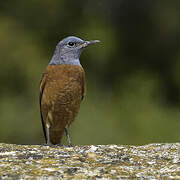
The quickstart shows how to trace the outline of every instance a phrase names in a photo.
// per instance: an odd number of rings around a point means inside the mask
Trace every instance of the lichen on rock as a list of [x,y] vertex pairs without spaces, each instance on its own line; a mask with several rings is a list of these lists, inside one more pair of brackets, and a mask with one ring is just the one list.
[[94,179],[118,179],[122,178],[126,179],[130,178],[157,179],[165,178],[170,179],[180,179],[180,143],[168,144],[152,144],[141,146],[119,145],[99,145],[67,147],[61,146],[28,145],[2,144],[0,146],[0,175],[1,179],[24,179],[28,178],[47,179]]

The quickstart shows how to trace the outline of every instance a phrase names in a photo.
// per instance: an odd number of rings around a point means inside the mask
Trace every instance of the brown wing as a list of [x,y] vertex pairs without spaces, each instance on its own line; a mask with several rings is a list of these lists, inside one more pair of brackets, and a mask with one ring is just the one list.
[[40,81],[40,92],[39,99],[40,109],[41,119],[43,130],[44,135],[46,143],[47,143],[46,129],[43,118],[41,106],[41,102],[43,94],[44,88],[45,88],[45,84],[46,80],[45,81],[46,78],[45,73],[43,73]]

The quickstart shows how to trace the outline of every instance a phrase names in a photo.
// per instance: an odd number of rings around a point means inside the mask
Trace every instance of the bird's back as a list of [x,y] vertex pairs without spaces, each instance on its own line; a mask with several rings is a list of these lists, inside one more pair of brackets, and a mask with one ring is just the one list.
[[[75,118],[79,110],[81,101],[85,93],[85,76],[83,68],[80,66],[68,64],[64,64],[60,65],[48,65],[44,74],[41,81],[40,90],[42,94],[40,100],[42,119],[43,127],[48,123],[50,124],[50,140],[52,144],[58,144],[64,131],[65,127],[70,125]],[[46,133],[44,129],[44,133],[46,137]]]

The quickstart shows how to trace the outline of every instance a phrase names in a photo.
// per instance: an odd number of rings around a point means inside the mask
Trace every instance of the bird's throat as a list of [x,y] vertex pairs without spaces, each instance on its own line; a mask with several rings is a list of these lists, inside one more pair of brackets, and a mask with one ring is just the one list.
[[50,65],[55,65],[66,64],[77,65],[81,66],[80,61],[77,57],[77,59],[73,58],[71,58],[69,59],[58,56],[58,57],[54,55],[51,60],[49,64]]

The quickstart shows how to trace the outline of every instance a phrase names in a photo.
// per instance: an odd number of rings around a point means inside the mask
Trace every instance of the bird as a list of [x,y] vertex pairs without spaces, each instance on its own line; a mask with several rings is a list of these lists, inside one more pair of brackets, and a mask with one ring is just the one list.
[[43,131],[45,139],[47,145],[57,145],[61,144],[61,140],[64,133],[65,132],[67,139],[68,145],[72,146],[71,140],[68,132],[68,128],[75,119],[79,111],[81,102],[85,96],[86,90],[85,73],[83,68],[80,62],[80,56],[82,52],[87,46],[100,42],[99,40],[95,40],[85,41],[78,37],[74,36],[68,36],[60,41],[57,45],[54,53],[50,61],[42,75],[40,82],[40,93],[39,98],[41,119]]

